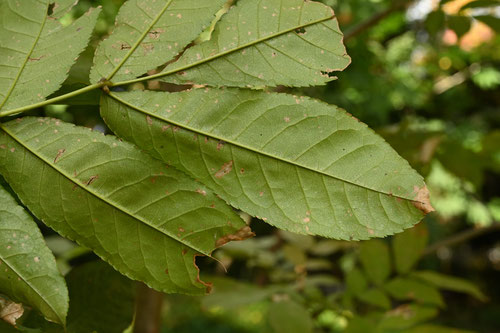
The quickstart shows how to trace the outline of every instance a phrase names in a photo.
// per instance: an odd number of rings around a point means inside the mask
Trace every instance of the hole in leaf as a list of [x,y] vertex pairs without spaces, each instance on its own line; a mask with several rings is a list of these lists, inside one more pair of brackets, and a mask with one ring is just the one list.
[[47,15],[50,16],[52,15],[55,7],[55,3],[49,3],[48,9],[47,11]]

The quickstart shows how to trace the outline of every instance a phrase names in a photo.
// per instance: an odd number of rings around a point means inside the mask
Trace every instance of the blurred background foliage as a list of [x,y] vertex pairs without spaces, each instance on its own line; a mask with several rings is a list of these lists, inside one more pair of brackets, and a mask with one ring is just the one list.
[[[340,78],[322,87],[294,90],[283,87],[282,91],[307,95],[341,106],[382,135],[426,179],[436,211],[415,228],[387,239],[358,242],[343,242],[279,231],[242,213],[257,234],[255,238],[227,245],[214,254],[225,267],[211,260],[201,258],[198,262],[215,286],[212,295],[200,298],[177,295],[165,295],[162,313],[162,332],[274,332],[278,333],[339,332],[500,332],[500,178],[500,2],[485,0],[395,0],[322,0],[334,8],[345,35],[345,42],[353,63],[343,72],[335,74]],[[71,71],[71,75],[57,95],[88,83],[88,72],[96,43],[111,31],[121,0],[81,1],[66,19],[68,23],[92,6],[103,5],[104,11],[97,25],[96,37]],[[105,132],[106,128],[98,115],[98,91],[72,99],[70,105],[52,105],[33,112],[59,118]],[[56,254],[61,270],[66,274],[74,267],[96,259],[91,253],[43,228],[48,244]],[[107,303],[101,299],[92,303],[94,307],[108,307]],[[148,88],[159,88],[153,81]]]

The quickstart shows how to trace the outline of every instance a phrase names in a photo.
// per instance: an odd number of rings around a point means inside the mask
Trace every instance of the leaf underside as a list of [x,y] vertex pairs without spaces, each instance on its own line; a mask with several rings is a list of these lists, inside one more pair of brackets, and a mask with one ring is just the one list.
[[206,84],[211,86],[256,87],[284,85],[298,87],[320,85],[336,78],[327,74],[342,70],[351,62],[342,42],[343,37],[331,8],[318,2],[305,2],[301,0],[291,0],[284,2],[280,0],[240,0],[217,24],[210,40],[194,46],[186,50],[179,60],[169,65],[164,69],[163,73],[178,73],[174,76],[169,76],[161,79],[168,82]]
[[174,58],[186,45],[192,41],[209,25],[215,14],[224,4],[226,0],[161,0],[157,1],[129,0],[121,8],[118,14],[115,28],[110,37],[102,42],[97,49],[93,67],[90,74],[91,82],[95,83],[104,78],[108,80],[121,81],[135,78],[156,67],[161,65]]
[[19,302],[32,306],[41,312],[47,319],[61,324],[65,323],[66,315],[68,308],[68,293],[64,279],[58,271],[54,257],[46,245],[36,224],[28,214],[5,189],[0,186],[0,292]]
[[[0,110],[4,111],[43,101],[46,97],[58,89],[64,81],[71,66],[87,44],[100,11],[99,7],[92,9],[70,25],[63,27],[58,20],[76,1],[70,0],[55,1],[47,0],[1,0],[0,5],[0,56]],[[51,7],[54,11],[49,15]]]
[[342,110],[311,99],[283,94],[271,94],[255,91],[231,89],[196,89],[187,92],[171,93],[144,91],[116,93],[101,98],[101,115],[114,132],[157,157],[205,183],[230,204],[281,228],[295,232],[313,234],[342,239],[364,239],[392,234],[414,225],[431,209],[423,179],[385,141],[364,125]]
[[180,292],[190,294],[203,294],[207,286],[199,279],[195,259],[196,255],[210,255],[212,250],[230,240],[242,239],[253,235],[237,215],[210,191],[181,173],[150,157],[129,144],[82,127],[77,127],[52,119],[30,117],[2,124],[0,138],[0,172],[32,213],[62,235],[74,240],[91,249],[125,275],[145,282],[153,288],[166,292]]

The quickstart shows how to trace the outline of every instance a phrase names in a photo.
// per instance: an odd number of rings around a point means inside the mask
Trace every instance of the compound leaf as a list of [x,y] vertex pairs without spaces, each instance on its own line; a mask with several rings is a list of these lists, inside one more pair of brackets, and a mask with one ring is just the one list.
[[101,114],[112,130],[122,137],[136,144],[156,157],[188,173],[210,187],[229,203],[280,228],[294,232],[313,234],[342,239],[364,239],[388,235],[412,226],[432,209],[428,200],[428,193],[422,178],[391,147],[372,131],[341,109],[306,98],[282,94],[269,94],[257,91],[230,89],[197,89],[186,92],[176,93],[145,91],[114,93],[102,97]]
[[137,77],[161,65],[174,58],[185,46],[196,38],[205,28],[209,26],[217,11],[222,8],[226,0],[129,0],[121,7],[116,20],[116,26],[110,37],[101,43],[97,49],[93,67],[90,74],[91,82],[95,83],[104,78],[108,80],[121,81]]
[[85,14],[70,25],[63,27],[58,19],[76,2],[68,0],[57,1],[49,0],[1,0],[0,5],[0,51],[2,55],[0,59],[0,110],[5,111],[42,101],[49,95],[58,89],[65,79],[70,68],[87,44],[97,19],[100,9],[96,8],[91,9]]
[[343,70],[350,62],[342,42],[343,37],[332,9],[318,2],[295,0],[282,1],[278,0],[240,0],[217,24],[211,38],[207,41],[190,48],[175,62],[168,65],[163,71],[164,75],[177,73],[176,77],[170,76],[163,80],[176,83],[191,82],[216,86],[253,87],[284,85],[289,86],[308,86],[324,84],[336,78],[327,74]]
[[47,319],[61,324],[65,324],[68,307],[68,293],[64,279],[57,268],[54,256],[46,245],[36,224],[29,215],[4,188],[0,187],[0,292],[7,295],[14,300],[32,306],[41,312]]
[[76,127],[54,119],[29,117],[1,125],[0,144],[0,171],[23,202],[36,216],[59,233],[88,247],[126,276],[143,281],[152,287],[165,292],[181,292],[191,294],[203,294],[207,286],[199,279],[195,259],[196,255],[209,255],[214,248],[232,240],[240,239],[253,235],[243,222],[228,206],[199,184],[183,174],[148,156],[129,144],[82,127]]

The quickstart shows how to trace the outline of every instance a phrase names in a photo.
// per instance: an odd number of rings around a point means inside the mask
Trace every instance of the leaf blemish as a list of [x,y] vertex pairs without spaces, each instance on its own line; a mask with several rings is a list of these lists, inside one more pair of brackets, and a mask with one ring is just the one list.
[[216,150],[217,149],[219,151],[224,147],[225,143],[224,141],[219,141],[217,144]]
[[233,162],[232,160],[228,162],[224,164],[223,164],[219,171],[218,170],[215,174],[215,177],[220,179],[232,171],[233,166]]
[[429,192],[426,186],[424,185],[423,187],[419,188],[418,186],[414,186],[414,193],[416,193],[414,200],[412,203],[416,208],[420,210],[425,214],[435,211],[430,202],[430,199]]
[[93,182],[99,178],[99,176],[98,175],[95,175],[91,176],[85,183],[84,181],[84,185],[88,186],[92,184]]
[[63,148],[64,149],[59,149],[57,153],[56,157],[55,157],[53,162],[54,164],[57,163],[57,162],[64,153],[67,150]]
[[231,241],[239,241],[247,239],[251,237],[255,236],[255,234],[251,229],[249,226],[244,226],[244,227],[240,229],[234,234],[225,235],[217,240],[216,243],[216,247],[220,247],[227,243]]

